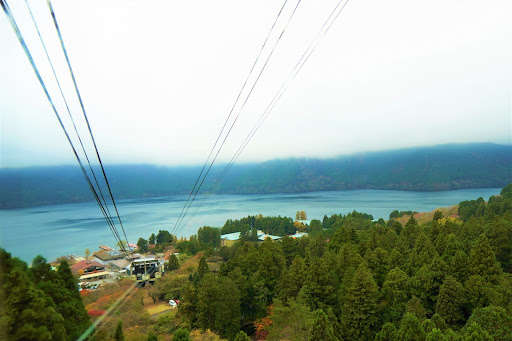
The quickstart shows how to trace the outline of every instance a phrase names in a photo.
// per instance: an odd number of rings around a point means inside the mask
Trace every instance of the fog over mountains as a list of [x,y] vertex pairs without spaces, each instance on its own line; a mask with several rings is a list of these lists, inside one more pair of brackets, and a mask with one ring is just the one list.
[[[264,162],[234,165],[222,182],[216,183],[225,165],[219,165],[213,169],[201,192],[230,194],[283,193],[361,189],[382,189],[430,191],[470,188],[501,187],[512,181],[512,146],[486,143],[455,144],[355,154],[326,159],[306,158],[281,159]],[[10,168],[0,169],[0,208],[17,208],[53,204],[92,201],[93,197],[78,166],[50,166],[44,167]],[[189,193],[200,170],[200,166],[168,167],[142,164],[134,165],[105,165],[115,195],[117,199],[148,197]]]

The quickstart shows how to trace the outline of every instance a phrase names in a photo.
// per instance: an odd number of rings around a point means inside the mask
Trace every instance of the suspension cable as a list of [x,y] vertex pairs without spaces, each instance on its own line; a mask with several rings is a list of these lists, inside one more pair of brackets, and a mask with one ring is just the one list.
[[282,29],[277,39],[274,43],[260,71],[249,92],[246,96],[222,142],[210,164],[207,169],[202,179],[194,193],[191,199],[185,203],[185,209],[184,213],[181,217],[181,219],[178,219],[174,229],[173,228],[173,233],[178,229],[180,225],[194,201],[216,160],[220,153],[232,130],[246,105],[256,86],[258,82],[270,61],[272,56],[285,33],[293,18],[302,0],[298,0],[294,8],[285,25]]
[[288,88],[290,84],[297,76],[301,69],[316,49],[322,37],[325,36],[342,12],[350,0],[340,0],[330,14],[313,40],[312,40],[307,48],[297,62],[286,80],[282,84],[280,88],[259,118],[258,120],[237,150],[230,161],[225,167],[221,179],[233,165],[257,132],[257,131],[263,124]]
[[59,38],[60,44],[64,54],[71,77],[74,85],[75,91],[79,101],[84,118],[87,124],[88,130],[94,146],[95,150],[102,172],[112,202],[126,242],[128,248],[131,250],[128,241],[124,227],[116,204],[107,175],[102,162],[98,149],[87,114],[85,108],[78,86],[63,39],[56,17],[53,7],[51,3],[51,0],[47,0],[47,4],[51,14],[53,21],[55,27]]
[[297,76],[304,65],[316,49],[323,36],[325,36],[339,16],[340,16],[349,0],[340,0],[330,13],[313,39],[312,39],[303,53],[300,57],[288,76],[267,106],[249,133],[233,155],[230,161],[226,165],[217,179],[214,185],[218,188],[226,176],[229,171],[250,142],[258,130],[263,124],[288,88],[290,84]]
[[[41,86],[52,109],[65,135],[67,140],[71,147],[74,155],[78,162],[81,170],[98,205],[104,216],[108,226],[109,226],[114,236],[114,239],[120,240],[116,230],[107,217],[107,214],[91,181],[87,173],[78,153],[62,120],[50,95],[48,90],[36,65],[34,60],[18,26],[10,8],[6,0],[0,0],[0,4],[10,23],[17,37],[19,42],[23,49]],[[122,247],[122,242],[120,246],[125,255],[127,253],[124,247]]]
[[47,48],[36,21],[30,6],[28,0],[25,1],[26,6],[30,14],[31,19],[43,48],[55,80],[64,103],[69,117],[71,121],[76,135],[79,141],[82,150],[88,164],[88,167],[92,175],[97,188],[108,215],[109,219],[113,220],[112,219],[108,206],[95,173],[93,169],[84,145],[71,112],[68,102],[64,94],[58,77],[55,70],[54,65],[49,55]]
[[[197,178],[196,179],[191,191],[190,192],[186,201],[187,202],[189,201],[195,191],[198,184],[203,174],[214,151],[217,145],[238,102],[263,52],[269,40],[280,17],[282,12],[286,5],[288,0],[285,0],[282,6],[281,6],[275,19],[269,30],[263,43],[240,89],[224,123],[207,157]],[[186,205],[184,205],[180,213],[178,218],[175,223],[174,228],[175,229],[180,221],[184,212]]]

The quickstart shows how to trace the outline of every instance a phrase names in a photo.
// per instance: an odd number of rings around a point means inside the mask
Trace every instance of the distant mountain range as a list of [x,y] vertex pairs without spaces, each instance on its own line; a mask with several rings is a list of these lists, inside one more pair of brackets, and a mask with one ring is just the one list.
[[[376,152],[361,153],[325,159],[311,158],[296,158],[275,160],[259,163],[242,164],[234,166],[220,184],[214,185],[224,165],[218,165],[212,172],[201,191],[228,194],[291,193],[317,191],[363,189],[381,189],[433,191],[469,188],[502,187],[512,181],[512,146],[486,143],[471,144],[454,144]],[[50,166],[44,167],[10,168],[0,169],[0,208],[15,208],[54,204],[91,201],[93,198],[78,166]],[[168,167],[149,165],[106,165],[106,170],[117,199],[149,197],[189,193],[201,168],[197,166]]]

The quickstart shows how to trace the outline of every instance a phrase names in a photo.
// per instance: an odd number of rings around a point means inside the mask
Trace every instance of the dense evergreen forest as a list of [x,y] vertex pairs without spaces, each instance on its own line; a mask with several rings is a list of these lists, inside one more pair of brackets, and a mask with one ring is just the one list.
[[[438,211],[431,222],[420,225],[412,216],[404,226],[394,219],[374,221],[370,215],[354,212],[347,215],[335,215],[311,223],[309,237],[294,239],[286,237],[277,242],[269,240],[259,243],[243,240],[230,247],[219,247],[217,234],[208,227],[201,230],[195,239],[198,247],[192,251],[206,250],[195,272],[179,281],[156,284],[156,296],[171,293],[182,300],[175,327],[209,329],[228,339],[245,340],[245,334],[275,340],[512,340],[512,183],[487,201],[480,199],[462,202],[459,209],[460,217],[445,217]],[[222,257],[222,262],[219,269],[211,270],[205,260],[209,257]],[[232,231],[237,224],[229,220],[224,227]],[[185,241],[177,241],[176,246],[186,252]],[[245,228],[253,217],[248,217],[240,227]]]
[[0,248],[0,340],[75,340],[90,326],[90,321],[79,294],[76,281],[67,262],[63,260],[55,271],[50,266],[43,257],[37,256],[33,261],[32,265],[29,269],[26,263],[17,258],[13,258],[4,250]]
[[[491,144],[462,144],[458,145],[446,145],[379,152],[363,153],[326,159],[287,159],[256,163],[235,165],[225,179],[217,184],[223,165],[213,168],[209,179],[202,188],[202,192],[239,194],[274,193],[292,193],[316,191],[358,189],[387,189],[429,191],[468,188],[501,187],[512,181],[512,146]],[[76,202],[93,201],[92,196],[79,169],[71,166],[36,167],[13,169],[0,169],[0,208],[10,208]],[[178,194],[188,194],[200,169],[196,166],[180,167],[162,167],[146,165],[107,165],[107,170],[116,198],[122,199],[151,197]]]
[[[355,212],[345,215],[337,214],[309,222],[307,237],[294,239],[286,236],[278,241],[251,241],[253,228],[277,231],[288,228],[283,234],[294,232],[289,218],[252,216],[238,220],[228,220],[223,228],[201,227],[196,235],[187,240],[177,238],[164,230],[150,236],[148,242],[142,238],[138,242],[143,248],[153,243],[159,251],[172,247],[193,258],[200,257],[197,267],[185,267],[174,254],[168,261],[166,274],[152,286],[138,290],[132,300],[94,336],[96,340],[123,339],[125,331],[127,340],[150,340],[167,339],[174,333],[173,340],[189,340],[189,331],[210,330],[229,340],[246,341],[251,338],[273,340],[462,340],[512,340],[512,184],[508,184],[498,196],[460,202],[457,216],[444,217],[438,210],[427,223],[419,224],[412,215],[405,225],[394,219],[375,221],[371,215]],[[76,288],[76,283],[65,261],[54,271],[41,256],[35,258],[30,268],[23,262],[0,249],[0,331],[7,340],[63,340],[76,338],[90,323]],[[149,295],[155,302],[172,298],[181,300],[177,314],[151,320],[143,308],[144,295]],[[230,247],[220,245],[220,231],[245,231],[245,237]],[[95,297],[102,301],[100,290]],[[136,328],[137,336],[131,334]]]

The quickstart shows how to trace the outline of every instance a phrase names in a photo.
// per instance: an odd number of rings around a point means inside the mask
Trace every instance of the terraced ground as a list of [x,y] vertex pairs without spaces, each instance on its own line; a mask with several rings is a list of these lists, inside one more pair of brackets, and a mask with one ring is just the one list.
[[[433,218],[435,211],[440,210],[444,217],[449,217],[458,218],[458,204],[453,206],[437,208],[435,210],[428,212],[419,212],[414,214],[414,218],[421,224],[431,221]],[[404,226],[410,218],[410,215],[406,214],[398,218],[394,219],[398,221]]]

